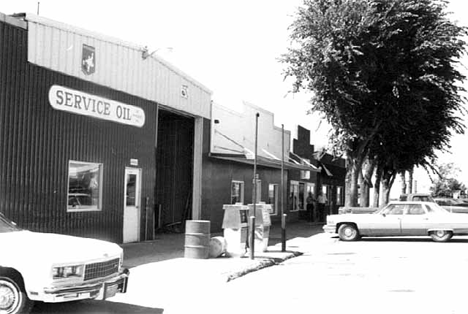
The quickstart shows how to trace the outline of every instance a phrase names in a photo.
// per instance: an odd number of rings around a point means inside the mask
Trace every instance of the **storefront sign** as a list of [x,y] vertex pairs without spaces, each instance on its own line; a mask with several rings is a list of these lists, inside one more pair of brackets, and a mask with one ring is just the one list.
[[145,120],[145,113],[141,108],[96,96],[57,85],[53,85],[49,91],[49,102],[54,109],[75,113],[75,114],[84,115],[125,124],[140,127],[144,126]]

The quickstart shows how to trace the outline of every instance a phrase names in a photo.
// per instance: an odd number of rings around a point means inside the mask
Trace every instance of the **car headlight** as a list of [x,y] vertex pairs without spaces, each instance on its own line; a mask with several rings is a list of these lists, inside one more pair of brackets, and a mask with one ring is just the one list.
[[82,277],[84,272],[84,265],[66,265],[68,266],[63,266],[53,267],[52,271],[52,275],[53,279],[61,279],[73,277]]
[[119,269],[120,271],[123,267],[124,255],[123,251],[120,255],[119,265]]

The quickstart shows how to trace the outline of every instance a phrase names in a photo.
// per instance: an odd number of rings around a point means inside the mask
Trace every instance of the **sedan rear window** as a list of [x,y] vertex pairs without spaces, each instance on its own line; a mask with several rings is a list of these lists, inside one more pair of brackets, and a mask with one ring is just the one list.
[[423,208],[421,204],[410,204],[408,208],[408,214],[411,215],[421,215],[425,214],[425,210]]

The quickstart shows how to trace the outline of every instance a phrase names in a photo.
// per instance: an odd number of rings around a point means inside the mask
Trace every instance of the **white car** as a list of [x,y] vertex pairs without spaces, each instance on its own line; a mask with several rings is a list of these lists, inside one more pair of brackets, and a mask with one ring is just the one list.
[[451,213],[437,204],[432,202],[408,201],[402,201],[398,202],[391,202],[386,206],[379,210],[373,213],[359,214],[345,214],[331,215],[327,216],[327,223],[323,228],[325,232],[333,233],[337,233],[340,239],[344,241],[351,241],[367,236],[375,237],[380,236],[431,236],[434,241],[442,242],[447,241],[454,235],[468,235],[468,215],[455,213]]
[[129,271],[122,267],[123,259],[123,249],[116,244],[101,240],[46,233],[33,232],[20,229],[0,212],[0,314],[29,313],[35,301],[49,302],[54,303],[90,299],[102,300],[114,296],[117,292],[126,293]]

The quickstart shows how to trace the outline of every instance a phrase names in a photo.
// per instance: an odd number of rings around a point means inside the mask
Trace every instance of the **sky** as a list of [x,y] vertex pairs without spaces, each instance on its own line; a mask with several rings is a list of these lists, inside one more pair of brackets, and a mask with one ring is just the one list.
[[[214,102],[237,110],[244,100],[274,113],[276,125],[292,131],[299,124],[311,130],[312,144],[319,147],[327,144],[327,123],[320,123],[320,117],[306,115],[310,94],[302,93],[295,94],[289,93],[291,89],[291,80],[285,81],[282,74],[285,66],[277,61],[290,44],[288,28],[294,20],[294,14],[304,0],[240,0],[234,1],[212,0],[82,0],[0,0],[0,12],[7,14],[25,12],[37,14],[61,22],[120,39],[138,45],[147,47],[211,90]],[[467,150],[468,134],[453,137],[451,154],[440,154],[440,162],[454,162],[462,171],[460,181],[468,183],[468,164],[464,161]],[[468,25],[468,17],[464,14],[468,8],[468,2],[464,0],[449,0],[449,11],[453,12],[451,19],[462,25]],[[468,58],[464,58],[462,63],[468,66]]]

